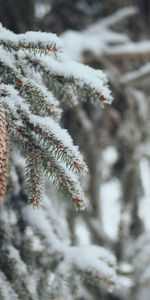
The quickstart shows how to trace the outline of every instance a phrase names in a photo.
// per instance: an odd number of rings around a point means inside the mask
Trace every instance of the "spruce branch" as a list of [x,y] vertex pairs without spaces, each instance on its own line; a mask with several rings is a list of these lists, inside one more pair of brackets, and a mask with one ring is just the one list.
[[[81,210],[85,208],[86,202],[85,198],[84,193],[79,183],[79,180],[77,176],[70,171],[66,169],[64,165],[57,161],[54,155],[50,154],[49,149],[44,149],[40,146],[38,141],[36,139],[31,133],[29,134],[21,127],[13,127],[16,132],[15,136],[22,141],[24,145],[24,147],[26,147],[30,149],[34,149],[38,158],[42,165],[45,173],[46,175],[52,182],[55,185],[56,189],[60,189],[64,191],[68,196],[69,199],[71,199],[73,204],[76,209],[80,209]],[[32,187],[31,186],[32,178],[30,178],[30,180],[27,179],[27,185],[30,184],[27,187],[27,191],[30,191]],[[26,168],[30,170],[31,165],[29,164]],[[28,162],[32,164],[32,160],[28,160],[30,161]],[[28,172],[27,175],[28,177]]]
[[48,161],[49,155],[45,152],[46,153],[41,152],[41,156],[45,173],[49,176],[56,188],[63,190],[64,192],[68,194],[69,200],[70,198],[76,210],[84,210],[86,205],[86,199],[83,191],[78,181],[78,177],[76,177],[73,173],[68,171],[63,165],[58,164],[54,157],[49,160]]
[[53,96],[51,92],[46,90],[43,86],[37,85],[36,84],[33,80],[29,79],[31,80],[24,81],[21,86],[21,83],[18,88],[21,92],[21,96],[23,96],[32,106],[32,112],[36,114],[42,115],[43,114],[46,116],[51,116],[58,121],[59,119],[60,121],[61,114],[61,110],[58,106],[58,102],[57,101]]
[[126,85],[129,84],[129,85],[138,84],[144,80],[150,77],[150,63],[146,63],[146,64],[139,68],[138,70],[130,72],[122,76],[120,80],[121,83]]
[[[30,132],[35,133],[40,143],[42,143],[42,147],[46,148],[48,147],[50,153],[53,153],[58,161],[63,161],[69,169],[79,174],[87,171],[87,167],[79,151],[77,146],[74,145],[72,140],[70,136],[67,131],[59,126],[56,121],[49,117],[45,117],[36,115],[30,112],[30,107],[26,104],[25,104],[23,99],[11,85],[7,85],[3,84],[0,90],[2,96],[3,93],[3,98],[5,98],[5,104],[8,108],[12,123],[17,122],[16,124],[18,125],[18,121],[21,120],[23,125],[26,130],[26,132]],[[13,99],[15,96],[15,103]]]
[[[74,92],[78,97],[80,99],[84,101],[87,97],[94,104],[98,99],[102,106],[107,103],[107,104],[111,104],[112,98],[110,91],[107,84],[107,80],[106,76],[102,71],[98,70],[94,72],[94,70],[88,66],[85,66],[78,63],[72,62],[72,70],[70,70],[70,65],[66,62],[58,62],[51,58],[48,60],[46,60],[42,57],[37,57],[35,58],[30,56],[26,56],[26,59],[31,65],[33,67],[44,75],[52,82],[53,81],[57,82],[57,85],[50,85],[54,92],[56,87],[57,91],[57,96],[59,96],[59,91],[63,93],[63,85],[67,85],[72,87]],[[69,69],[67,74],[66,69]],[[87,76],[84,75],[87,74]],[[66,97],[67,100],[67,94]],[[61,98],[61,93],[60,96]]]
[[[55,121],[53,119],[40,117],[36,115],[31,114],[28,116],[23,113],[21,113],[23,124],[25,124],[27,128],[27,130],[30,130],[38,135],[41,142],[42,142],[43,146],[48,148],[50,153],[54,154],[57,160],[63,161],[66,165],[69,168],[73,171],[77,173],[82,173],[87,170],[87,168],[84,162],[82,157],[79,152],[77,146],[74,146],[71,138],[67,132],[67,131],[59,127]],[[67,143],[65,143],[65,139],[67,139]],[[58,129],[59,131],[59,136],[58,133]],[[64,140],[63,142],[63,138],[64,136]]]
[[35,207],[39,207],[41,203],[43,192],[44,179],[43,175],[41,163],[38,154],[34,148],[34,147],[28,149],[28,153],[26,161],[26,183],[28,199],[33,205]]
[[0,121],[2,125],[0,129],[0,159],[2,163],[2,175],[4,179],[1,182],[5,190],[5,186],[8,161],[8,132],[5,137],[5,110],[7,113],[7,125],[13,140],[18,141],[23,147],[23,153],[26,158],[26,182],[28,198],[31,203],[35,206],[39,206],[43,194],[43,190],[45,175],[50,178],[57,188],[62,188],[71,200],[76,209],[83,209],[85,206],[85,197],[80,182],[79,176],[86,172],[87,168],[77,146],[74,146],[73,142],[67,131],[61,128],[59,122],[62,110],[60,108],[59,101],[66,100],[75,105],[79,100],[100,101],[101,105],[105,103],[111,103],[112,97],[109,89],[107,85],[107,78],[103,72],[78,63],[57,61],[56,57],[49,56],[47,61],[45,54],[55,53],[59,51],[60,47],[60,40],[56,36],[46,33],[34,32],[29,32],[17,35],[1,27],[0,28],[0,95],[1,99],[0,116]]
[[150,42],[149,40],[145,40],[145,41],[134,42],[130,42],[123,45],[118,45],[111,48],[109,46],[106,50],[104,55],[104,59],[117,60],[134,60],[134,61],[138,59],[145,59],[149,60],[150,56]]
[[32,80],[27,78],[23,76],[17,71],[6,63],[0,60],[0,69],[2,73],[2,76],[4,76],[6,80],[7,80],[16,87],[22,97],[26,99],[26,100],[31,106],[31,111],[40,115],[44,114],[52,116],[57,120],[59,120],[61,115],[61,110],[58,106],[58,101],[53,97],[52,93],[42,86],[41,86]]
[[17,35],[10,31],[4,28],[0,28],[0,45],[6,50],[10,52],[15,51],[13,52],[17,52],[20,50],[31,52],[35,55],[38,53],[39,54],[44,54],[46,55],[52,53],[56,54],[61,48],[61,42],[60,40],[55,34],[43,32],[34,32],[30,31],[23,34],[19,34]]
[[[14,134],[14,137],[17,138],[24,147],[28,153],[27,157],[26,178],[27,193],[29,201],[33,203],[35,207],[40,205],[40,197],[42,196],[43,186],[41,181],[42,177],[42,170],[41,164],[42,164],[46,175],[50,177],[51,181],[55,184],[56,188],[63,189],[72,201],[76,209],[83,209],[85,204],[84,194],[78,182],[78,178],[74,176],[72,172],[66,169],[70,167],[73,171],[79,173],[83,172],[86,168],[81,156],[77,150],[72,144],[72,140],[69,141],[69,135],[67,135],[68,141],[70,142],[72,147],[65,147],[62,142],[53,133],[53,127],[52,129],[52,134],[45,125],[45,131],[43,131],[43,126],[40,127],[41,122],[39,121],[46,119],[32,114],[27,110],[23,111],[23,106],[24,105],[20,106],[21,100],[20,103],[18,101],[16,109],[11,110],[10,114],[11,122],[11,129]],[[7,94],[8,99],[4,102],[8,104],[9,111],[11,106],[9,95]],[[57,124],[57,130],[62,131],[64,136],[63,128],[62,130]],[[61,161],[65,161],[66,167],[62,165],[61,166]],[[51,124],[56,126],[55,121],[51,120]],[[22,122],[18,119],[20,115]],[[4,92],[4,84],[3,86],[3,94]],[[51,145],[53,150],[51,152]],[[38,136],[40,132],[40,138]],[[28,115],[26,114],[28,111]],[[35,158],[37,155],[37,159]],[[6,90],[5,95],[6,97]]]
[[138,10],[137,7],[133,6],[127,6],[129,7],[125,7],[121,9],[120,9],[113,14],[107,17],[106,17],[102,20],[98,21],[95,23],[89,26],[86,30],[90,33],[94,32],[94,29],[96,32],[97,28],[105,27],[103,28],[113,28],[117,25],[119,25],[131,17],[138,14]]

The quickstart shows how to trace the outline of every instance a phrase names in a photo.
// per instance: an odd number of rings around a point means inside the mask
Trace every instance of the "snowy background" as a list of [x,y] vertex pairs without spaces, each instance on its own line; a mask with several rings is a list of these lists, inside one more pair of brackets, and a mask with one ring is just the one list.
[[[88,173],[80,179],[65,167],[65,163],[61,161],[60,166],[76,186],[74,192],[81,200],[78,208],[83,209],[87,199],[87,208],[83,211],[75,211],[62,194],[56,191],[46,179],[43,200],[40,208],[36,209],[26,202],[24,179],[25,160],[18,150],[17,143],[12,154],[13,165],[10,169],[10,180],[6,202],[1,209],[1,253],[2,259],[0,275],[0,300],[33,299],[45,300],[49,299],[64,300],[149,300],[150,286],[150,130],[149,122],[150,108],[150,62],[150,1],[116,1],[80,0],[72,2],[68,0],[43,0],[22,1],[22,5],[15,2],[1,0],[0,22],[13,33],[0,26],[0,68],[11,66],[14,73],[23,70],[21,79],[27,89],[33,84],[34,90],[30,98],[33,102],[35,90],[41,91],[45,101],[50,104],[54,113],[54,118],[36,116],[30,112],[30,106],[20,98],[20,86],[17,91],[10,87],[11,75],[7,86],[1,70],[1,89],[9,92],[5,100],[15,119],[13,126],[22,126],[18,112],[21,104],[23,114],[28,114],[29,122],[39,126],[46,132],[52,132],[56,140],[71,150],[76,163],[80,163],[82,169],[86,169],[82,155],[88,167]],[[35,51],[37,43],[41,50],[37,53],[26,56],[27,46],[31,43]],[[47,33],[23,33],[29,30],[44,31]],[[56,123],[60,117],[62,111],[61,127]],[[17,42],[22,48],[18,55]],[[9,42],[14,49],[9,52]],[[53,53],[48,53],[53,44]],[[6,43],[3,50],[3,39]],[[85,193],[85,200],[83,196],[82,188]],[[18,56],[13,56],[15,50]]]

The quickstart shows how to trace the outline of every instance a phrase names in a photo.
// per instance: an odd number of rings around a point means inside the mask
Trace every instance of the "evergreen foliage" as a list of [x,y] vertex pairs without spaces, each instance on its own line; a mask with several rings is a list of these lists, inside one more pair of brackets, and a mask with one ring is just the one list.
[[[28,199],[35,206],[39,206],[41,201],[44,185],[44,177],[48,176],[57,188],[62,188],[71,200],[76,209],[84,209],[86,200],[80,182],[80,176],[85,172],[87,168],[77,146],[74,146],[71,138],[66,130],[61,128],[60,121],[62,110],[59,103],[63,98],[68,100],[75,99],[75,103],[81,99],[86,100],[87,94],[92,103],[99,99],[102,105],[105,103],[111,103],[111,97],[110,92],[107,86],[107,80],[102,71],[96,71],[89,67],[73,62],[63,62],[61,51],[61,41],[56,35],[52,34],[37,32],[28,32],[24,34],[15,34],[1,26],[0,31],[0,75],[1,81],[0,85],[1,105],[0,110],[1,114],[0,118],[1,124],[1,196],[5,197],[8,163],[8,146],[9,134],[12,143],[17,141],[21,146],[26,159],[26,183]],[[49,91],[44,83],[43,77],[50,81],[50,88]]]
[[[108,300],[149,299],[149,284],[150,278],[149,255],[150,250],[149,233],[149,162],[150,156],[149,137],[149,85],[150,65],[148,61],[150,54],[150,41],[145,39],[147,31],[142,39],[139,30],[141,25],[148,22],[147,0],[138,1],[145,10],[138,11],[137,7],[127,7],[130,1],[125,0],[121,3],[117,1],[79,0],[73,3],[68,0],[51,1],[47,0],[34,0],[29,2],[32,7],[34,1],[36,20],[32,21],[32,30],[36,27],[48,31],[63,32],[64,28],[85,29],[81,31],[68,30],[61,35],[61,40],[52,34],[37,32],[29,32],[17,35],[1,27],[0,34],[0,201],[0,300]],[[12,26],[10,12],[17,14],[21,6],[24,10],[22,1],[5,0],[6,5],[2,5],[0,16],[10,21],[9,28],[16,32],[25,32],[19,21],[21,14],[21,10]],[[81,185],[80,178],[87,168],[82,156],[66,130],[61,127],[67,128],[76,144],[80,145],[88,167],[88,173],[83,182],[89,204],[84,212],[75,213],[67,202],[61,201],[62,197],[71,199],[76,209],[83,209],[85,205],[85,198]],[[106,103],[111,103],[111,96],[107,84],[107,79],[102,71],[91,69],[88,65],[106,70],[110,80],[115,101],[103,111],[99,105],[93,105],[97,100],[102,106]],[[55,191],[50,181],[66,193]],[[86,65],[70,61],[70,59],[84,62]],[[61,41],[65,44],[67,55],[61,45]],[[122,9],[109,16],[117,7]],[[30,13],[24,17],[29,18],[33,12],[30,8]],[[140,25],[140,14],[145,16]],[[96,19],[107,14],[104,19]],[[24,189],[25,177],[27,190]],[[27,9],[29,3],[24,1]],[[40,205],[37,210],[32,208]],[[30,203],[26,201],[27,195]],[[27,25],[26,30],[31,30]]]
[[[0,296],[2,300],[10,299],[31,300],[64,299],[81,298],[85,292],[80,290],[79,280],[85,282],[89,281],[105,290],[109,290],[114,286],[116,279],[116,264],[114,255],[103,247],[95,246],[82,247],[71,245],[68,225],[63,216],[64,210],[58,213],[56,197],[51,193],[54,203],[52,204],[45,191],[45,184],[49,178],[56,188],[61,189],[65,192],[65,198],[69,198],[76,209],[84,209],[86,202],[86,198],[79,178],[87,171],[87,167],[77,146],[75,146],[67,130],[63,129],[60,122],[63,110],[61,106],[62,102],[67,101],[71,106],[75,106],[81,101],[88,100],[92,103],[99,102],[103,107],[105,103],[111,103],[112,99],[107,83],[106,75],[102,72],[81,64],[66,60],[62,53],[61,42],[56,35],[38,32],[28,32],[24,34],[15,34],[1,26],[0,31],[0,163],[1,167],[0,178],[0,195],[1,199],[0,210],[1,215],[0,224],[0,249],[1,255],[0,266],[1,270],[0,285]],[[24,193],[24,173],[26,179],[26,194]],[[8,193],[6,193],[6,187],[9,176]],[[36,207],[40,206],[39,210],[33,210],[32,206]],[[27,193],[29,204],[25,202]],[[2,201],[7,198],[6,202]]]

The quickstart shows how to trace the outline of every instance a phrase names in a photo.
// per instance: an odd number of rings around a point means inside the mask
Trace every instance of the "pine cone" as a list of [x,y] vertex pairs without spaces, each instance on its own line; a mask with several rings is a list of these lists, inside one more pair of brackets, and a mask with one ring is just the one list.
[[5,109],[2,102],[0,100],[0,200],[3,200],[5,196],[6,190],[7,180],[8,176],[9,152],[9,135],[7,127],[7,123],[6,118]]

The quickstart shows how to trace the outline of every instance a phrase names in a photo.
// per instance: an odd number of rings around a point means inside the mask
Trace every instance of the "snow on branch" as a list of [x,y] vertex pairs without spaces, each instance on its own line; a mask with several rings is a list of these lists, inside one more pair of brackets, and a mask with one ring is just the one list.
[[[24,104],[21,97],[15,92],[11,86],[7,86],[12,93],[11,97],[5,93],[5,102],[11,111],[12,125],[12,130],[14,129],[15,134],[23,144],[25,147],[29,148],[28,153],[26,170],[28,191],[28,199],[33,202],[34,206],[39,206],[42,195],[43,185],[41,181],[43,176],[42,173],[41,159],[42,157],[44,169],[57,188],[63,187],[63,189],[66,189],[70,196],[76,209],[84,207],[85,202],[83,193],[78,183],[78,179],[62,165],[60,169],[60,163],[64,162],[67,168],[72,170],[73,172],[82,173],[87,169],[82,157],[79,152],[77,147],[74,146],[72,140],[67,131],[63,129],[52,119],[35,115],[29,112],[29,106],[25,105]],[[14,95],[16,99],[14,103],[11,102]],[[5,85],[2,85],[3,91],[4,94]],[[21,116],[22,122],[19,120]],[[21,100],[20,102],[16,100]]]
[[4,28],[0,28],[0,45],[1,45],[7,50],[11,52],[12,50],[17,51],[21,50],[33,52],[34,54],[39,53],[44,53],[45,55],[51,53],[55,53],[59,51],[60,51],[61,46],[61,42],[59,38],[54,34],[45,32],[32,32],[32,31],[17,35],[8,30]]
[[55,99],[50,91],[47,91],[46,87],[36,83],[35,81],[29,78],[29,79],[23,76],[17,71],[2,60],[0,55],[0,71],[3,77],[4,76],[10,82],[15,85],[16,88],[20,91],[20,95],[25,98],[27,102],[31,104],[32,110],[33,112],[38,114],[45,113],[46,115],[50,115],[59,120],[61,115],[61,110],[58,106],[58,101]]
[[10,299],[10,295],[11,295],[11,299],[14,300],[19,300],[19,299],[17,295],[12,287],[10,283],[7,279],[3,272],[0,271],[0,297],[5,300],[6,300]]
[[[56,271],[56,275],[60,276],[64,281],[68,280],[69,273],[73,271],[75,275],[80,276],[81,280],[89,281],[93,284],[95,284],[105,288],[105,290],[111,291],[115,285],[117,277],[116,272],[116,262],[115,257],[110,251],[98,246],[89,245],[85,246],[70,246],[66,241],[62,241],[56,233],[50,220],[48,220],[47,213],[47,209],[49,208],[51,214],[53,210],[53,206],[50,210],[50,204],[48,200],[44,196],[42,207],[34,212],[32,207],[29,205],[23,208],[23,218],[28,221],[30,225],[34,228],[34,232],[39,234],[43,242],[43,246],[49,245],[48,250],[49,254],[55,253],[54,255],[60,254],[61,260]],[[47,202],[48,206],[44,203]],[[61,222],[61,217],[59,221]]]
[[92,33],[94,31],[98,28],[103,27],[111,28],[123,22],[128,18],[133,16],[138,13],[138,9],[134,6],[131,6],[127,7],[120,9],[112,15],[105,18],[88,27],[87,30]]
[[106,18],[99,20],[82,31],[78,32],[78,31],[69,30],[62,34],[62,39],[69,55],[73,59],[80,61],[82,61],[85,52],[94,54],[98,59],[100,55],[104,55],[108,47],[108,49],[115,45],[120,45],[129,42],[129,38],[126,33],[122,33],[112,30],[112,28],[121,23],[128,18],[134,16],[137,12],[137,8],[133,6],[131,6],[118,10],[115,14],[111,15]]
[[[34,293],[35,291],[33,286],[32,288],[31,281],[29,280],[33,280],[33,277],[31,276],[29,271],[18,250],[12,245],[8,245],[5,250],[6,263],[7,263],[9,267],[6,274],[7,274],[8,278],[10,277],[10,274],[7,273],[11,271],[9,270],[13,270],[13,274],[11,274],[11,279],[13,290],[16,292],[11,296],[14,296],[14,299],[17,300],[18,297],[15,297],[15,293],[20,296],[19,298],[23,298],[30,299],[28,298],[34,299]],[[24,289],[20,289],[23,285]]]
[[83,278],[81,279],[89,280],[96,284],[99,284],[109,290],[111,290],[114,286],[116,282],[116,263],[114,255],[109,251],[101,247],[92,245],[87,245],[89,246],[73,246],[63,252],[65,253],[66,251],[66,256],[64,256],[64,261],[60,264],[58,272],[63,276],[64,270],[68,271],[69,272],[70,267],[74,269]]
[[[97,99],[103,105],[112,101],[112,97],[107,82],[107,77],[102,71],[93,69],[78,63],[58,61],[58,58],[49,56],[46,59],[45,54],[57,51],[60,46],[60,40],[55,35],[46,33],[34,32],[29,32],[17,35],[1,27],[0,32],[0,77],[1,81],[0,88],[1,104],[6,112],[7,126],[14,141],[20,145],[26,158],[26,183],[28,199],[35,206],[39,206],[43,193],[43,189],[45,176],[49,178],[57,188],[61,188],[72,202],[76,209],[85,209],[86,199],[80,183],[80,177],[87,169],[82,157],[79,152],[78,147],[74,146],[72,140],[66,130],[62,129],[59,123],[62,111],[60,107],[59,102],[62,98],[69,99],[71,94],[71,96],[84,101],[88,100],[94,103]],[[28,54],[17,50],[29,50],[31,54]],[[48,89],[45,82],[47,79],[50,83]],[[2,114],[0,122],[4,123],[4,119]],[[3,173],[6,179],[6,167]],[[7,147],[7,157],[9,152]]]
[[53,153],[56,151],[56,157],[60,160],[61,160],[70,168],[74,171],[78,173],[82,172],[87,169],[87,168],[79,151],[77,146],[73,145],[73,142],[70,136],[67,131],[67,130],[60,128],[59,126],[54,120],[47,117],[41,117],[36,115],[30,114],[29,118],[28,120],[27,116],[22,116],[23,122],[25,122],[29,129],[33,131],[38,135],[39,135],[43,142],[49,146],[49,151]]
[[139,81],[141,81],[149,77],[150,77],[150,63],[146,63],[145,65],[141,67],[137,70],[126,74],[121,77],[121,83],[126,84],[130,84],[139,83]]
[[66,31],[62,36],[63,41],[68,54],[71,60],[82,61],[84,57],[84,53],[91,53],[95,55],[97,57],[104,54],[107,49],[108,45],[114,45],[123,44],[129,41],[129,37],[125,34],[116,32],[104,27],[99,27],[98,25],[98,28],[93,29],[93,33],[92,31],[92,27],[90,28],[91,32],[88,32],[88,30],[81,31],[81,32],[70,30]]
[[122,45],[111,47],[108,48],[105,53],[109,58],[116,59],[121,58],[132,59],[136,60],[138,58],[149,58],[150,56],[150,41],[148,40],[144,40],[146,41],[133,42],[129,42],[123,45]]
[[[28,176],[29,175],[33,175],[35,168],[37,168],[36,163],[35,163],[33,167],[33,161],[34,163],[37,156],[37,160],[38,165],[41,164],[41,168],[39,169],[40,173],[42,172],[50,179],[57,189],[62,189],[71,201],[76,210],[83,210],[86,205],[86,199],[83,191],[79,183],[79,178],[72,172],[68,170],[64,164],[59,161],[57,161],[57,157],[55,157],[55,154],[50,153],[49,149],[45,147],[40,145],[39,140],[35,138],[34,133],[27,133],[23,126],[19,126],[14,127],[14,131],[15,135],[22,144],[24,144],[24,147],[27,148],[29,153],[34,149],[35,153],[33,158],[29,160],[27,156],[27,168],[26,166],[27,171],[26,175],[27,175],[27,185],[28,197],[31,202],[36,206],[40,206],[40,190],[37,185],[42,186],[40,177],[37,172],[36,176]],[[35,179],[39,178],[39,182]],[[34,201],[35,198],[38,201]]]
[[149,232],[147,231],[140,235],[139,238],[137,238],[134,244],[135,245],[130,245],[127,250],[127,253],[129,258],[133,265],[135,276],[134,288],[136,288],[136,291],[138,295],[140,295],[143,288],[149,290],[150,274],[150,268],[149,264],[150,256],[150,243]]
[[84,97],[84,93],[90,95],[91,102],[96,102],[94,101],[99,100],[102,106],[106,103],[111,104],[112,100],[111,93],[107,84],[107,78],[105,74],[100,70],[95,70],[88,66],[78,63],[72,61],[66,62],[59,62],[51,58],[47,59],[47,58],[40,57],[38,58],[28,58],[34,67],[50,76],[57,81],[62,85],[67,84],[73,86],[75,91],[79,92],[79,90],[83,92],[83,99]]

